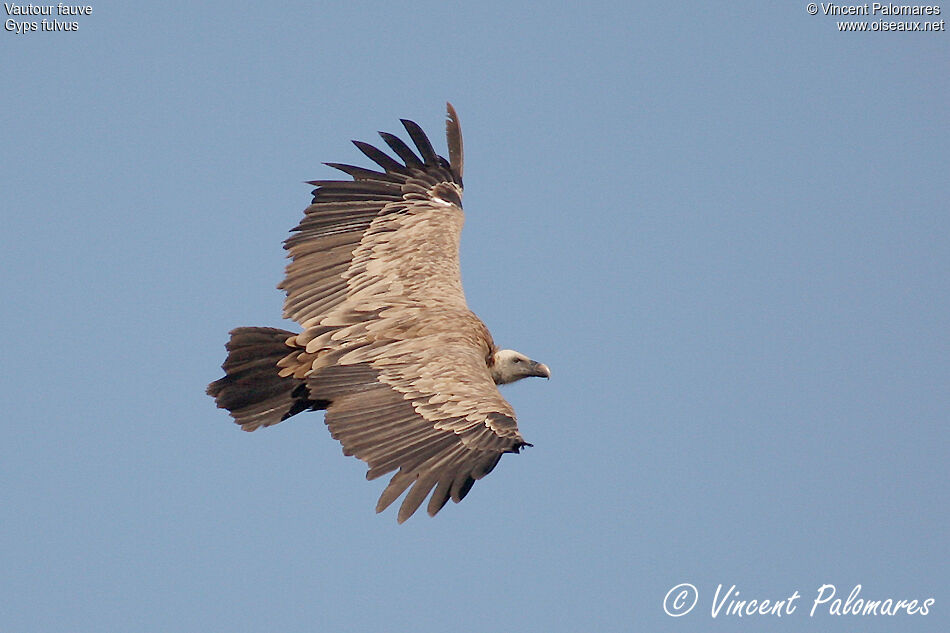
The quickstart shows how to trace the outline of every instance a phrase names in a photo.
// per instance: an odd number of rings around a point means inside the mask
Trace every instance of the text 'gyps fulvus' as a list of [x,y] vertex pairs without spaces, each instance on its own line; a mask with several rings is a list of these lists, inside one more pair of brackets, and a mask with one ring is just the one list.
[[384,171],[327,163],[351,176],[353,181],[314,181],[313,202],[285,245],[292,260],[279,287],[286,292],[283,315],[304,327],[300,334],[264,326],[233,329],[223,366],[226,376],[210,384],[207,391],[247,431],[275,424],[305,410],[326,410],[325,422],[346,453],[367,462],[369,480],[398,469],[376,504],[380,513],[411,486],[397,514],[400,523],[413,514],[434,488],[426,510],[433,516],[451,499],[460,502],[477,480],[492,471],[503,453],[517,453],[526,443],[517,429],[515,412],[495,386],[531,376],[550,377],[549,369],[517,352],[497,349],[486,326],[467,307],[460,279],[459,244],[463,221],[461,204],[463,161],[462,138],[457,114],[448,103],[446,129],[450,161],[436,154],[420,126],[408,120],[402,121],[420,156],[394,135],[380,134],[403,164],[369,144],[353,143]]

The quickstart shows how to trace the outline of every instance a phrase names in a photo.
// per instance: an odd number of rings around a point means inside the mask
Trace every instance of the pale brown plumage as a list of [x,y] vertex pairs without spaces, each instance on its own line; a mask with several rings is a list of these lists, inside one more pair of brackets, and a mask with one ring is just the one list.
[[485,325],[467,307],[460,279],[458,251],[463,219],[461,204],[463,160],[462,138],[457,115],[449,103],[446,128],[450,162],[436,154],[421,128],[411,121],[402,120],[420,155],[395,136],[380,133],[402,164],[367,143],[353,142],[385,171],[332,163],[327,164],[350,175],[354,181],[314,181],[313,202],[285,245],[292,260],[279,287],[286,291],[284,315],[304,327],[299,334],[271,328],[239,328],[233,331],[223,378],[209,385],[208,392],[247,431],[274,424],[305,410],[326,410],[325,422],[346,453],[367,462],[369,480],[398,469],[376,504],[381,512],[411,486],[397,514],[401,523],[431,494],[427,509],[432,516],[450,499],[461,501],[475,481],[492,470],[504,452],[518,452],[526,444],[517,428],[514,411],[495,386],[529,376],[550,376],[547,367],[510,350],[497,350]]

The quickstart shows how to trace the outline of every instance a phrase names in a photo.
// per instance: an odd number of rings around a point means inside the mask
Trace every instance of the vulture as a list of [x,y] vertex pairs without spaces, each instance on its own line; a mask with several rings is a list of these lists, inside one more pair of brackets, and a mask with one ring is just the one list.
[[447,104],[446,132],[449,160],[437,154],[421,127],[409,120],[401,120],[417,151],[393,134],[379,134],[398,159],[359,140],[353,142],[379,169],[326,162],[353,180],[311,180],[313,200],[284,246],[290,260],[279,288],[286,292],[282,316],[299,324],[300,333],[267,327],[241,327],[230,331],[223,376],[206,389],[246,432],[273,425],[302,412],[324,410],[328,429],[345,453],[366,462],[370,480],[395,471],[375,508],[380,513],[406,492],[397,515],[399,524],[407,520],[428,497],[427,514],[434,515],[451,499],[459,503],[477,480],[491,472],[504,453],[519,453],[527,444],[517,428],[515,412],[497,387],[527,377],[550,377],[549,367],[515,351],[497,348],[485,324],[467,306],[460,277],[459,246],[463,220],[462,202],[463,144],[458,116],[451,104]]

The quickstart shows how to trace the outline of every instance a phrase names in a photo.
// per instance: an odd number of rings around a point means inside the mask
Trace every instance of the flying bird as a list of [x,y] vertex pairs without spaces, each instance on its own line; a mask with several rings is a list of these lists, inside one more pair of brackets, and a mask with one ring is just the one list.
[[230,331],[223,376],[206,389],[246,432],[273,425],[304,411],[324,410],[330,434],[342,444],[344,454],[357,457],[368,464],[367,480],[396,471],[379,499],[375,511],[381,512],[408,490],[396,517],[401,524],[429,497],[427,512],[433,516],[451,499],[458,503],[478,480],[493,470],[503,453],[518,453],[527,444],[517,428],[515,412],[496,387],[528,377],[551,377],[548,367],[518,352],[496,347],[486,326],[467,306],[460,278],[459,246],[464,217],[462,209],[463,144],[458,116],[451,104],[447,104],[446,132],[449,160],[437,155],[423,130],[413,121],[401,120],[418,153],[395,135],[379,133],[401,162],[369,144],[353,141],[358,149],[381,168],[373,170],[346,164],[325,163],[350,176],[352,180],[315,180],[312,203],[284,245],[291,260],[279,288],[287,292],[282,315],[302,326],[299,333],[268,327],[243,327]]

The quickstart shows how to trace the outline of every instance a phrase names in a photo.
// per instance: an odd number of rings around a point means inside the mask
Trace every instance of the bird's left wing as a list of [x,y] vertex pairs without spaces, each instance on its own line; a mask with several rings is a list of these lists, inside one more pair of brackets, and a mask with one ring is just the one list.
[[457,502],[467,494],[474,482],[490,472],[505,452],[518,452],[526,443],[518,431],[514,412],[491,379],[479,347],[461,339],[437,334],[393,342],[378,348],[363,348],[344,355],[337,364],[322,370],[307,381],[311,398],[331,401],[325,420],[333,436],[342,443],[344,453],[362,459],[368,466],[367,479],[373,479],[398,469],[379,499],[376,511],[382,511],[410,487],[397,515],[400,523],[413,514],[429,494],[428,514],[435,515],[450,498]]

